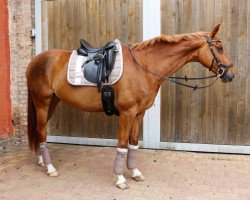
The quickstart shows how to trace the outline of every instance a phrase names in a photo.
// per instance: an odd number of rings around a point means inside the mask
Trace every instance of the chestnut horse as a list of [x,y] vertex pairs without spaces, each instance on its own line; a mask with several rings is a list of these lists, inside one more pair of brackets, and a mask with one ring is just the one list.
[[[129,187],[123,175],[123,168],[126,164],[128,169],[132,171],[132,178],[137,181],[143,181],[145,178],[138,169],[136,163],[138,152],[138,141],[140,129],[145,111],[151,107],[162,83],[164,81],[163,77],[169,77],[188,62],[198,62],[210,70],[225,82],[233,81],[235,70],[223,48],[222,43],[216,36],[220,26],[218,25],[209,33],[202,32],[176,35],[171,36],[167,35],[158,37],[133,45],[131,49],[125,45],[123,47],[124,68],[122,77],[113,87],[116,95],[115,100],[115,104],[120,113],[119,120],[119,127],[117,151],[113,169],[117,179],[116,185],[121,189],[125,189]],[[26,73],[28,89],[28,133],[29,143],[31,150],[35,151],[39,159],[39,165],[47,165],[47,174],[51,176],[56,176],[59,174],[52,164],[46,144],[46,125],[53,113],[58,102],[61,101],[83,111],[92,112],[103,112],[101,96],[96,87],[85,86],[83,87],[78,87],[70,85],[67,80],[67,67],[71,52],[63,50],[50,50],[40,54],[33,58],[28,67]]]

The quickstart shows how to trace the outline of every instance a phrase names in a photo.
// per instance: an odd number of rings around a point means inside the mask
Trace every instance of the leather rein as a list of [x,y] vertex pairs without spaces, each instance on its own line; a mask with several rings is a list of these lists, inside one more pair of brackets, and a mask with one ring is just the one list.
[[[211,45],[211,43],[216,42],[222,42],[222,41],[218,39],[214,40],[210,39],[209,38],[206,34],[207,42],[207,43],[213,56],[209,70],[210,71],[212,70],[214,63],[215,60],[217,62],[218,68],[217,75],[215,75],[204,77],[196,77],[188,78],[187,76],[183,77],[175,77],[169,76],[171,77],[166,77],[159,73],[154,72],[150,70],[138,62],[138,61],[133,51],[131,46],[129,44],[128,47],[129,49],[133,58],[137,65],[138,65],[145,71],[153,75],[180,85],[194,89],[194,90],[199,89],[204,89],[213,85],[219,78],[224,76],[227,72],[229,68],[233,66],[233,64],[232,63],[228,65],[222,64],[218,58],[217,57]],[[176,80],[186,80],[184,81],[193,80],[202,80],[206,79],[215,78],[216,76],[216,78],[213,82],[209,84],[204,86],[200,86],[196,85],[195,86],[186,84],[178,81]]]

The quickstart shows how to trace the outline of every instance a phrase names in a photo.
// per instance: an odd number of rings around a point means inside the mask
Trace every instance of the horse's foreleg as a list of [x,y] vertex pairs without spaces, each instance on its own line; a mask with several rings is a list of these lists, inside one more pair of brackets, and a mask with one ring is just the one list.
[[137,181],[144,181],[145,179],[145,178],[139,170],[138,171],[137,164],[138,152],[139,146],[138,142],[140,133],[140,130],[142,123],[144,115],[144,113],[142,113],[137,116],[131,132],[129,138],[128,152],[127,159],[127,167],[132,173],[132,178]]
[[46,166],[47,168],[47,174],[50,176],[58,176],[58,172],[57,171],[52,164],[49,152],[47,147],[46,140],[46,136],[47,136],[46,132],[46,128],[48,113],[48,109],[49,107],[45,104],[37,103],[36,106],[37,124],[37,129],[36,131],[38,135],[39,145],[36,154],[38,157],[39,161],[38,165],[39,164],[42,166]]
[[114,172],[117,177],[117,181],[116,183],[117,187],[121,189],[125,189],[129,188],[129,185],[128,185],[126,180],[123,175],[123,169],[125,165],[127,156],[127,152],[128,152],[127,148],[129,136],[129,134],[133,125],[135,118],[135,113],[132,111],[125,111],[127,112],[122,112],[120,113],[119,122],[119,129],[118,144],[117,153],[114,164],[113,169]]

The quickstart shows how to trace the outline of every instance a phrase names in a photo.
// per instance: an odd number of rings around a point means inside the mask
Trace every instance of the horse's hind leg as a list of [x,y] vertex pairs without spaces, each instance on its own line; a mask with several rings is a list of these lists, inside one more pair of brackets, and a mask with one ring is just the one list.
[[36,108],[37,126],[36,133],[38,138],[39,144],[36,153],[39,159],[39,164],[43,166],[44,164],[47,168],[47,174],[50,176],[58,176],[58,172],[57,171],[52,164],[49,152],[46,143],[46,135],[47,137],[46,130],[46,126],[48,118],[49,111],[52,98],[51,96],[47,97],[42,97],[34,98],[34,103]]
[[145,179],[145,178],[139,170],[138,171],[137,164],[138,152],[139,146],[138,142],[139,138],[140,130],[142,123],[144,115],[144,111],[142,114],[137,115],[136,119],[129,137],[128,153],[127,158],[127,167],[132,173],[132,178],[137,181],[144,181]]
[[52,95],[49,107],[47,121],[50,119],[54,112],[57,105],[60,101],[60,100],[54,93],[53,96]]
[[[55,108],[60,101],[60,100],[54,93],[53,95],[50,102],[49,107],[48,113],[47,115],[48,117],[47,116],[47,121],[50,119],[54,112]],[[38,157],[38,165],[45,166],[42,155],[41,156],[41,152],[37,151],[36,153]]]

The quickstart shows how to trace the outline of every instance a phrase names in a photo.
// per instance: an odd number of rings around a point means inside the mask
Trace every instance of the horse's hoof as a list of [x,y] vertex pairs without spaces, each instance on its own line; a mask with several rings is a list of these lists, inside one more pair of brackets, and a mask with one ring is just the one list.
[[138,176],[132,177],[134,180],[138,182],[145,181],[145,177],[142,175]]
[[53,172],[47,172],[48,176],[53,177],[57,177],[59,175],[57,171],[56,170]]
[[125,183],[117,184],[117,186],[118,188],[124,190],[129,188],[129,186],[127,182],[123,182]]

